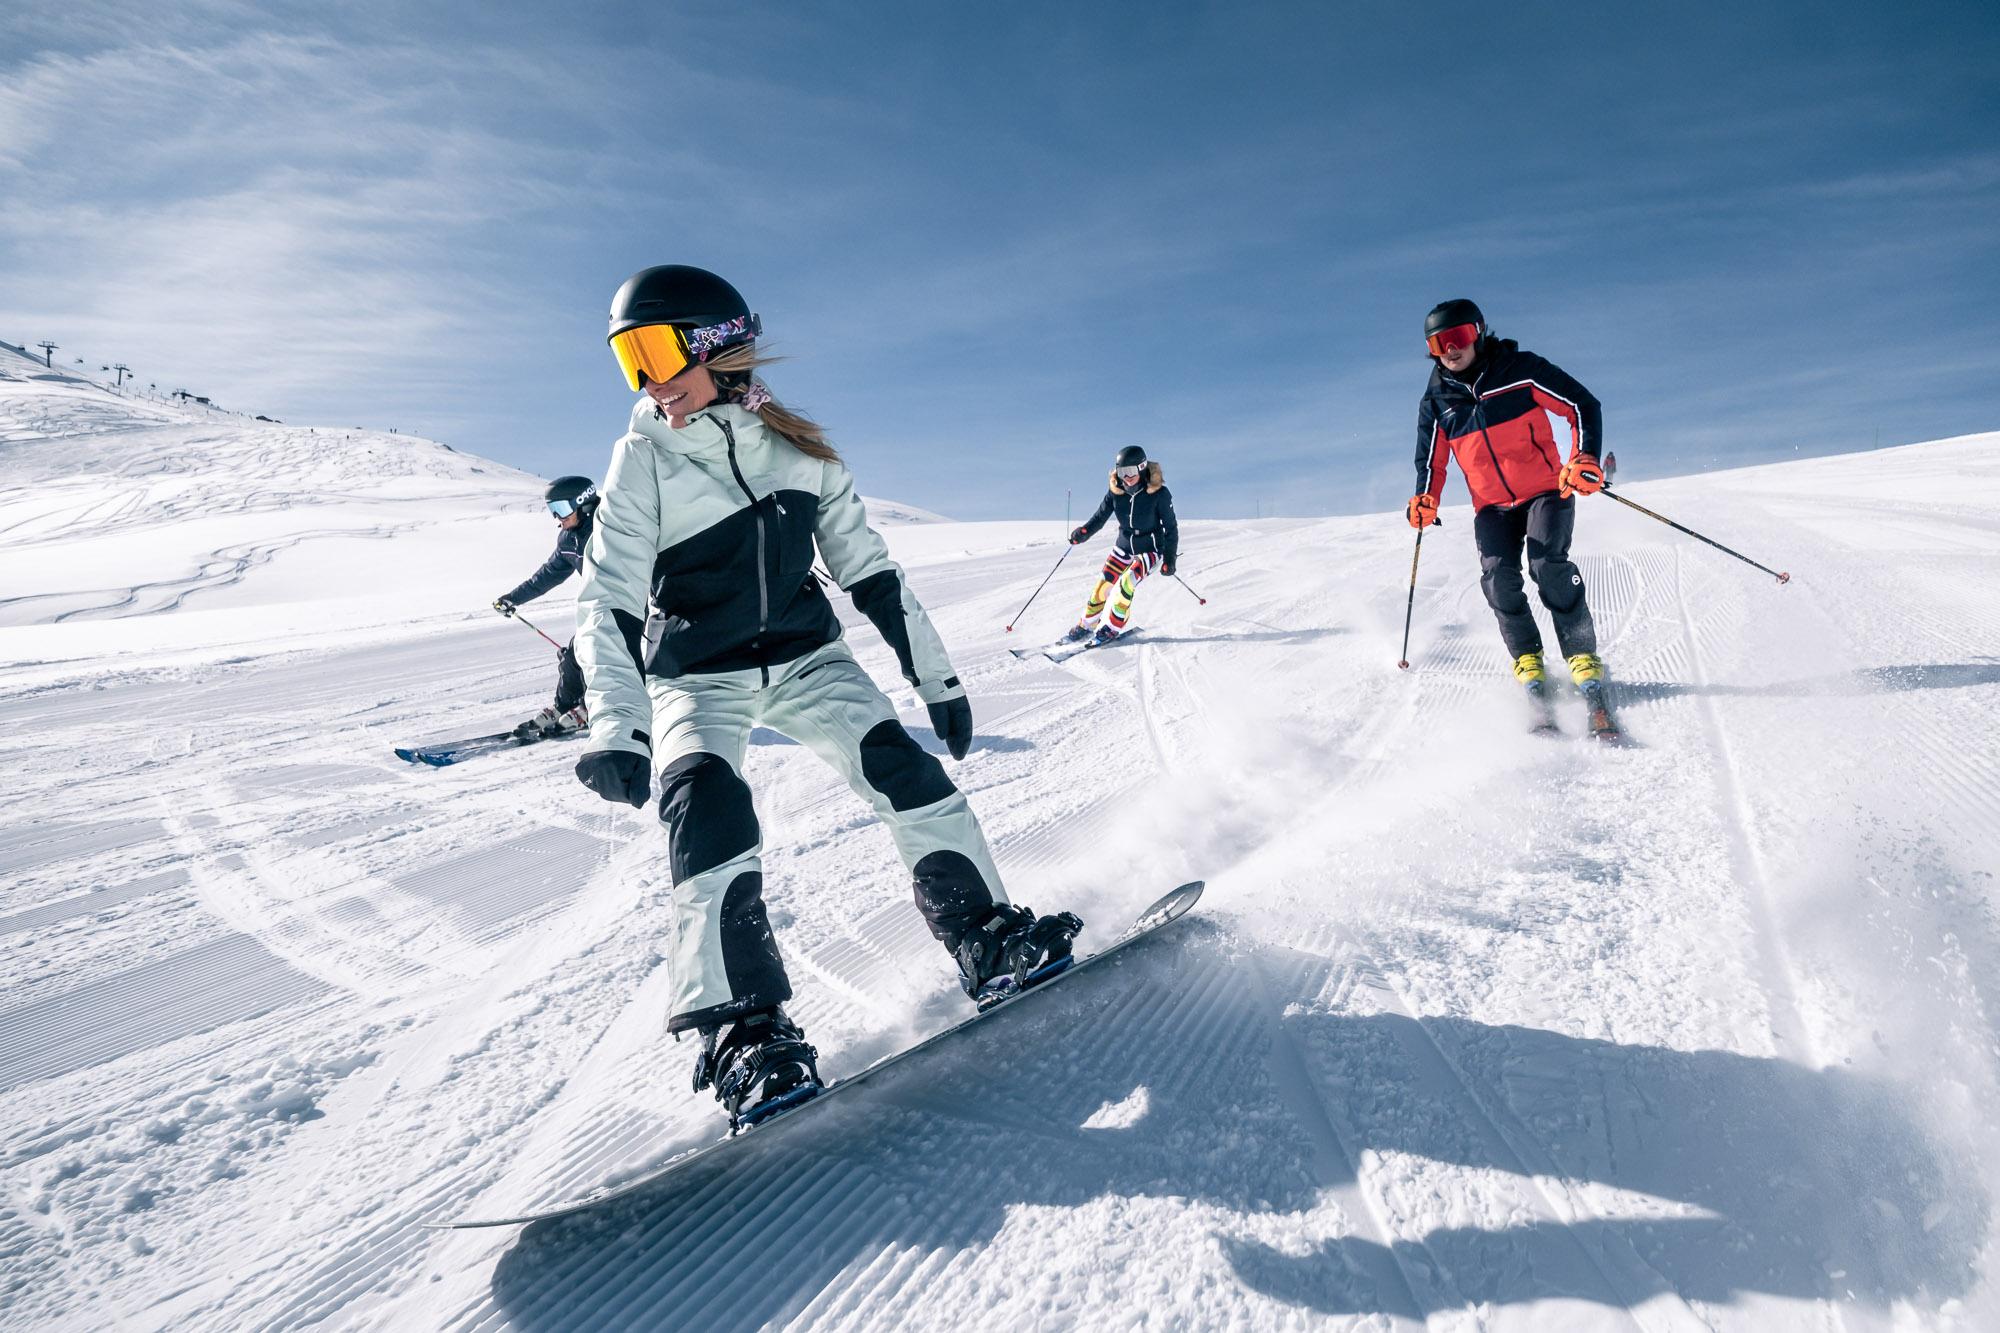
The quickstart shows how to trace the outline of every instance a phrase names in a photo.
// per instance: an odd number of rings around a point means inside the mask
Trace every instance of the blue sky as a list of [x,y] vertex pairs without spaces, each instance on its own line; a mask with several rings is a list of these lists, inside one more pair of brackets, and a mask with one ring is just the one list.
[[1497,328],[1573,372],[1604,400],[1607,440],[1630,478],[2000,428],[2000,13],[1992,5],[1002,4],[511,5],[241,4],[13,6],[0,20],[0,339],[41,341],[287,420],[402,427],[542,473],[600,472],[630,402],[603,341],[609,295],[638,266],[686,261],[723,272],[764,316],[777,394],[828,423],[867,490],[970,519],[1059,513],[1067,486],[1088,506],[1117,447],[1138,442],[1164,461],[1183,513],[1212,516],[1395,509],[1410,489],[1423,314],[1437,299],[1473,296]]

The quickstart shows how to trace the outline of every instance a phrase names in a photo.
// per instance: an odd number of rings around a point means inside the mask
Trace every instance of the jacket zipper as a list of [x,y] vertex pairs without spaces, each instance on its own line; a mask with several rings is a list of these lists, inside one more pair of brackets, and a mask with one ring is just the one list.
[[[725,434],[731,470],[739,486],[749,501],[756,527],[757,541],[757,574],[759,598],[759,630],[752,646],[761,650],[761,639],[768,630],[769,608],[766,519],[738,464],[733,429],[725,420],[714,418]],[[769,683],[769,667],[760,663],[760,671],[764,685]]]
[[1518,502],[1519,498],[1505,477],[1504,471],[1491,444],[1483,418],[1483,402],[1478,393],[1478,383],[1483,380],[1485,372],[1483,369],[1469,388],[1473,394],[1474,408],[1474,419],[1496,475],[1512,501]]

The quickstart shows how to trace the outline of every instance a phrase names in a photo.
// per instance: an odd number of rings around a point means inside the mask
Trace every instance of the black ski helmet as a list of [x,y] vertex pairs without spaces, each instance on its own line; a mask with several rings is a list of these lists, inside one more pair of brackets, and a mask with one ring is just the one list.
[[663,265],[642,269],[628,278],[615,295],[610,308],[608,339],[634,327],[663,324],[700,328],[741,318],[747,320],[753,338],[760,329],[744,298],[730,283],[710,271],[686,265]]
[[1442,330],[1468,324],[1476,325],[1482,339],[1489,332],[1481,309],[1471,299],[1455,298],[1441,303],[1432,308],[1425,319],[1424,334],[1426,339]]
[[1136,445],[1130,445],[1121,449],[1116,456],[1115,469],[1124,469],[1142,467],[1147,463],[1147,457],[1143,448]]
[[566,475],[553,480],[546,489],[544,496],[545,503],[552,505],[566,501],[573,509],[587,508],[595,504],[599,498],[592,480],[586,476]]

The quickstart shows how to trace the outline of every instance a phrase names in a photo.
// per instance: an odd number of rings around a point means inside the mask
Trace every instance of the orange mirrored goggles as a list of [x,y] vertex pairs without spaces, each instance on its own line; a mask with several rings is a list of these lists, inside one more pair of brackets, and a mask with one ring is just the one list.
[[1473,346],[1478,340],[1480,327],[1476,324],[1467,323],[1440,330],[1428,336],[1426,340],[1430,353],[1440,357],[1450,352]]
[[721,350],[752,341],[761,333],[761,322],[754,314],[711,325],[688,328],[667,324],[643,325],[610,335],[609,341],[630,389],[640,390],[647,381],[663,383],[686,370],[691,364],[704,362]]
[[681,330],[671,325],[647,325],[624,331],[609,338],[611,347],[630,388],[636,391],[647,381],[664,383],[685,370],[691,362]]

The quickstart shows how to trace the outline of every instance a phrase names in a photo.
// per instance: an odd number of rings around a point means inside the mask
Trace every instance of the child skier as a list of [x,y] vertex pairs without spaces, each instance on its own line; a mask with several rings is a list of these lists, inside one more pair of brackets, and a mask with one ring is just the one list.
[[[1110,641],[1125,631],[1138,584],[1155,570],[1169,577],[1174,573],[1178,542],[1177,524],[1170,491],[1165,487],[1160,463],[1148,460],[1142,447],[1134,445],[1120,449],[1110,474],[1109,487],[1093,516],[1070,533],[1070,545],[1085,543],[1115,514],[1119,533],[1076,625],[1062,637],[1066,643],[1090,637],[1096,644]],[[1096,622],[1110,600],[1109,614],[1101,628]]]
[[[512,618],[517,606],[551,592],[580,568],[592,528],[598,497],[591,479],[574,475],[557,478],[546,490],[544,498],[559,527],[555,550],[532,575],[493,603],[496,610]],[[583,677],[574,656],[574,639],[558,650],[558,681],[553,702],[514,728],[518,735],[556,736],[587,726]]]
[[[1426,342],[1434,367],[1419,406],[1416,493],[1406,506],[1409,524],[1420,529],[1435,522],[1449,457],[1457,457],[1475,506],[1474,535],[1481,561],[1483,594],[1494,611],[1517,679],[1527,687],[1541,728],[1553,727],[1540,634],[1527,601],[1521,567],[1523,550],[1574,682],[1586,700],[1594,734],[1616,735],[1605,697],[1606,674],[1579,570],[1568,558],[1576,505],[1573,496],[1602,489],[1600,404],[1583,385],[1548,361],[1491,334],[1478,306],[1460,298],[1434,306],[1425,320]],[[1572,446],[1568,463],[1560,462],[1550,425],[1550,412],[1570,423]]]
[[731,284],[700,268],[672,265],[644,269],[626,281],[612,302],[609,342],[637,399],[626,434],[616,443],[584,569],[577,646],[590,704],[590,750],[575,767],[580,780],[605,799],[643,805],[658,770],[677,925],[670,1031],[702,1034],[694,1087],[711,1087],[738,1127],[818,1092],[816,1052],[781,1007],[793,993],[764,909],[761,834],[742,766],[751,729],[763,724],[804,744],[839,772],[885,823],[914,881],[916,906],[957,964],[963,989],[982,1007],[1067,966],[1080,919],[1068,913],[1043,917],[1008,903],[978,820],[937,759],[920,747],[842,641],[840,624],[812,569],[816,547],[835,581],[881,632],[953,758],[963,758],[974,736],[970,706],[937,633],[867,518],[851,475],[817,423],[779,404],[757,376],[760,322]]

